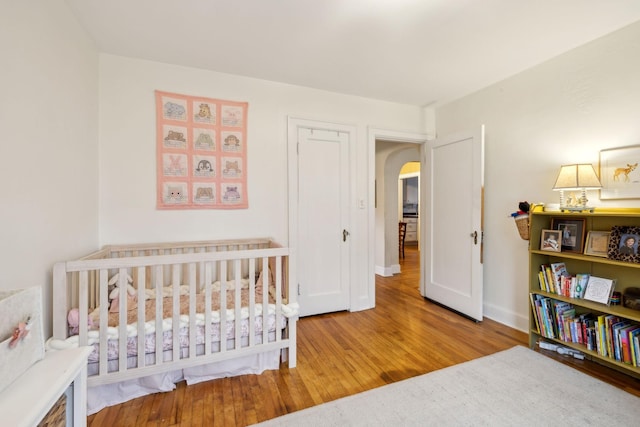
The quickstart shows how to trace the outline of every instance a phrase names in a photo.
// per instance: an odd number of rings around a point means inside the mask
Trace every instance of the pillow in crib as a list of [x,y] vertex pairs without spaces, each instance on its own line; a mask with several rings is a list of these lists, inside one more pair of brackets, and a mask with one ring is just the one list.
[[[256,282],[256,290],[262,290],[264,285],[263,282],[263,276],[264,270],[262,270],[259,275],[258,279]],[[270,269],[268,269],[269,286],[273,286],[274,280],[273,281],[273,276]]]
[[[268,269],[269,276],[269,287],[268,291],[270,296],[274,300],[276,300],[276,295],[275,278],[270,268]],[[256,289],[262,291],[263,287],[263,275],[262,270],[256,283]],[[285,284],[283,279],[282,290],[281,288],[282,297],[285,298],[286,294]]]
[[[128,294],[127,295],[127,310],[132,310],[137,308],[137,296],[132,296]],[[109,311],[110,312],[114,313],[115,312],[119,312],[119,295],[111,300]]]

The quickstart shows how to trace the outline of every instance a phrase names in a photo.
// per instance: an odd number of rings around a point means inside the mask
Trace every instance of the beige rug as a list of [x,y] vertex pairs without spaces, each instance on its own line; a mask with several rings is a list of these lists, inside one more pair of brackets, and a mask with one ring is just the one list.
[[258,424],[262,426],[491,426],[628,426],[640,425],[640,398],[632,395],[522,346],[518,346],[495,354],[303,410]]

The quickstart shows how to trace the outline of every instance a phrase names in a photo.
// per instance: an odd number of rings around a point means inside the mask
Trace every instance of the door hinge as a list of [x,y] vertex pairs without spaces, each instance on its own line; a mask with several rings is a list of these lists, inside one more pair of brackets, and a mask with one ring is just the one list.
[[300,284],[298,284],[297,289],[297,295],[300,296],[301,294],[300,288]]

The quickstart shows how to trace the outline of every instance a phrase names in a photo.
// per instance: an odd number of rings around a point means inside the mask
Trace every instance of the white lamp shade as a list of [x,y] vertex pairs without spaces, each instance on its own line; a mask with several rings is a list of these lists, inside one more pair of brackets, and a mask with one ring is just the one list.
[[554,190],[570,190],[593,189],[597,189],[602,187],[598,177],[592,165],[590,164],[571,164],[571,165],[562,165],[553,189]]

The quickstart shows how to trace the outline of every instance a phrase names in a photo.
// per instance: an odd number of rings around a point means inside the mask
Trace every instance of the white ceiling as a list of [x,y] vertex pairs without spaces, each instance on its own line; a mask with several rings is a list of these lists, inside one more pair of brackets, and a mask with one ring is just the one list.
[[640,0],[105,0],[65,0],[102,52],[211,70],[360,96],[421,106],[446,102],[480,89],[640,19]]

